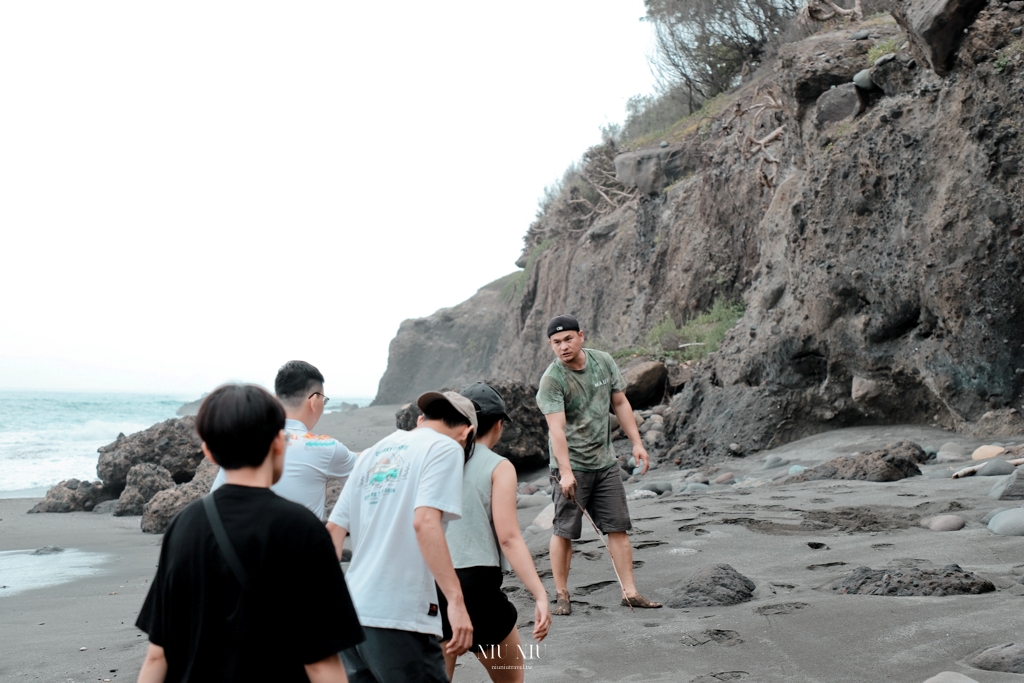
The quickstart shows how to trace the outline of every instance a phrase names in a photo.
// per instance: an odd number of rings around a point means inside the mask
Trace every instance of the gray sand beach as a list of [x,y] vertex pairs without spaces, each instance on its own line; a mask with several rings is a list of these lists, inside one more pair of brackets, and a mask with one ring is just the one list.
[[[761,469],[770,454],[806,466],[905,439],[933,448],[947,442],[959,443],[969,452],[983,441],[938,429],[888,426],[855,428],[822,434],[718,467],[748,481],[699,493],[673,493],[629,502],[635,526],[632,536],[639,589],[653,599],[670,600],[676,584],[699,568],[726,563],[755,583],[751,600],[734,605],[634,611],[619,606],[619,592],[607,553],[590,528],[576,545],[570,582],[574,614],[555,618],[549,638],[532,652],[527,680],[660,681],[896,681],[921,682],[943,671],[959,672],[983,683],[1021,680],[1019,675],[978,670],[965,662],[978,649],[1020,640],[1022,629],[1024,546],[1019,537],[993,535],[980,520],[992,508],[1020,505],[987,497],[997,477],[936,478],[949,463],[922,465],[923,475],[888,483],[828,480],[786,484],[770,481],[778,471]],[[4,643],[0,680],[76,681],[135,680],[147,641],[133,625],[156,565],[161,537],[140,533],[139,518],[83,513],[26,515],[36,499],[0,499],[0,552],[55,546],[83,552],[93,573],[60,584],[0,597],[0,642]],[[859,566],[896,571],[908,568],[939,569],[953,563],[994,583],[995,591],[974,595],[890,597],[841,593],[833,588]],[[394,405],[330,415],[318,428],[359,450],[394,429]],[[936,532],[918,526],[919,517],[953,511],[968,521],[960,532]],[[533,607],[516,578],[510,574],[505,588],[519,609],[522,632],[527,645]],[[526,535],[548,589],[553,594],[546,549],[548,534]],[[626,488],[631,492],[649,481],[679,485],[688,471],[657,469]],[[464,656],[456,671],[456,681],[486,681],[483,668],[473,657]],[[524,530],[545,507],[543,500],[519,510]],[[61,554],[39,556],[41,567]]]

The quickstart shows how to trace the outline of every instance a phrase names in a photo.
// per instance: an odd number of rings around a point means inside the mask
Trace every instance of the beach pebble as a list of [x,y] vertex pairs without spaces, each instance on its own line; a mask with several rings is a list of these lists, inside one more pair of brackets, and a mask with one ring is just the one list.
[[517,502],[517,509],[522,509],[544,505],[549,502],[549,498],[546,496],[526,495],[528,496],[520,496]]
[[957,454],[964,455],[965,453],[964,448],[960,444],[953,442],[947,442],[938,447],[938,452],[959,453]]
[[920,525],[933,531],[956,531],[961,529],[965,526],[966,522],[961,516],[946,514],[948,515],[939,515],[920,519]]
[[551,503],[538,514],[533,521],[532,524],[542,528],[543,529],[548,529],[552,528],[555,509],[554,503]]
[[990,445],[984,445],[977,448],[972,454],[971,459],[974,460],[983,460],[993,458],[1002,454],[1006,451],[1002,446]]
[[1002,476],[1014,473],[1017,468],[1005,460],[999,458],[990,460],[981,467],[976,473],[977,476]]
[[1007,643],[987,648],[971,656],[966,660],[969,665],[982,670],[1020,674],[1024,672],[1024,644]]
[[808,469],[804,466],[795,464],[790,467],[788,471],[788,475],[795,475],[800,473]]
[[974,679],[957,672],[945,671],[947,672],[942,672],[924,681],[924,683],[979,683]]
[[710,486],[705,483],[693,482],[688,484],[684,490],[684,492],[689,493],[703,493],[709,490]]
[[989,512],[981,519],[981,523],[988,524],[994,516],[1011,508],[995,508]]
[[730,472],[725,472],[715,478],[714,483],[717,484],[729,484],[734,482],[735,478],[734,473]]
[[546,487],[550,485],[550,475],[545,475],[540,477],[529,483],[538,488]]
[[1024,480],[1019,476],[1020,472],[1015,469],[1014,472],[999,480],[987,495],[991,498],[998,500],[1019,500],[1024,499]]
[[853,81],[856,86],[864,90],[874,90],[875,85],[871,78],[870,71],[869,69],[864,69],[854,74]]
[[653,481],[651,482],[647,482],[641,485],[639,489],[650,491],[659,494],[670,492],[673,490],[672,484],[670,482],[660,481]]
[[654,491],[646,489],[638,489],[626,495],[626,500],[636,500],[657,498],[659,494]]
[[766,470],[789,464],[789,461],[778,455],[773,455],[766,458],[764,463],[761,469]]
[[855,32],[850,35],[850,39],[856,41],[865,40],[870,37],[870,32],[868,29],[864,29]]
[[1024,508],[1015,508],[998,513],[993,516],[987,525],[989,530],[998,535],[1007,536],[1024,536]]
[[518,486],[518,493],[525,496],[531,495],[537,491],[537,487],[531,484],[527,483],[523,483]]
[[117,506],[119,501],[115,499],[113,500],[105,501],[96,505],[92,512],[96,514],[112,514]]
[[685,478],[688,483],[701,483],[706,484],[709,482],[709,478],[705,473],[697,472]]

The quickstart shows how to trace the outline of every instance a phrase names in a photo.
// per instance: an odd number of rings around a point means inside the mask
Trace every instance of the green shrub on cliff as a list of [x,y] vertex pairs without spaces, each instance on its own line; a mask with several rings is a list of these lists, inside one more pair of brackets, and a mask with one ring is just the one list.
[[744,313],[743,303],[721,299],[715,301],[711,308],[679,326],[668,315],[648,333],[648,344],[652,351],[681,360],[702,358],[718,349],[728,330],[732,328]]

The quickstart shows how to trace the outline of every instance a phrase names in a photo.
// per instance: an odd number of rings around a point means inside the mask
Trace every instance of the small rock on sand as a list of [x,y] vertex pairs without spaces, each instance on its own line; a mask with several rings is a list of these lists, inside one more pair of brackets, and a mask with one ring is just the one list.
[[778,455],[773,455],[766,458],[764,463],[761,469],[765,470],[772,469],[789,464],[789,461]]
[[728,564],[718,564],[708,567],[701,568],[689,577],[676,585],[671,597],[666,604],[671,608],[731,605],[751,600],[756,587],[753,581],[741,574]]
[[980,683],[975,679],[971,678],[957,672],[947,672],[942,672],[924,681],[924,683]]
[[35,555],[45,555],[58,554],[64,552],[64,548],[56,546],[44,546],[37,549],[30,554]]
[[1020,474],[1015,468],[1015,471],[997,482],[990,491],[988,497],[998,500],[1020,500],[1024,499],[1024,479],[1018,475]]
[[660,481],[653,481],[651,482],[646,482],[639,487],[641,490],[645,490],[659,494],[670,492],[673,490],[672,484],[670,482]]
[[734,482],[735,478],[734,473],[730,472],[725,472],[715,478],[714,483],[717,484],[729,484]]
[[646,489],[638,489],[626,495],[626,500],[654,499],[658,497],[658,493],[654,491]]
[[995,515],[1012,508],[995,508],[988,513],[981,519],[981,523],[985,524],[987,525]]
[[1016,467],[1005,460],[998,458],[994,458],[985,463],[975,474],[979,476],[1003,476],[1015,472]]
[[1009,536],[1024,536],[1024,509],[1020,508],[1013,508],[994,515],[988,523],[989,530],[998,535]]
[[973,655],[966,660],[969,665],[982,670],[1020,674],[1024,674],[1024,644],[1006,643],[985,649]]
[[956,531],[961,529],[965,526],[966,522],[962,517],[955,515],[938,515],[936,516],[921,518],[920,525],[933,531]]
[[543,529],[549,529],[553,526],[554,508],[554,503],[551,503],[546,507],[536,516],[531,524],[539,527]]
[[1006,452],[1004,447],[992,445],[984,445],[977,448],[972,454],[971,459],[974,460],[983,460],[996,457]]

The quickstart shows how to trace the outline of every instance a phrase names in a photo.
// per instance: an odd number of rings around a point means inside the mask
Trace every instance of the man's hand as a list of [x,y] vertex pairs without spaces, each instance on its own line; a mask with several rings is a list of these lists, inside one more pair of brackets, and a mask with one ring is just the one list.
[[640,473],[641,475],[646,474],[649,468],[649,456],[642,444],[637,444],[633,446],[632,452],[636,464],[643,463],[643,468]]
[[573,473],[571,469],[565,471],[559,470],[559,482],[562,493],[567,499],[574,500],[577,483]]
[[472,644],[473,627],[464,603],[449,602],[447,610],[449,620],[452,630],[452,637],[445,647],[447,653],[457,657],[468,651]]

